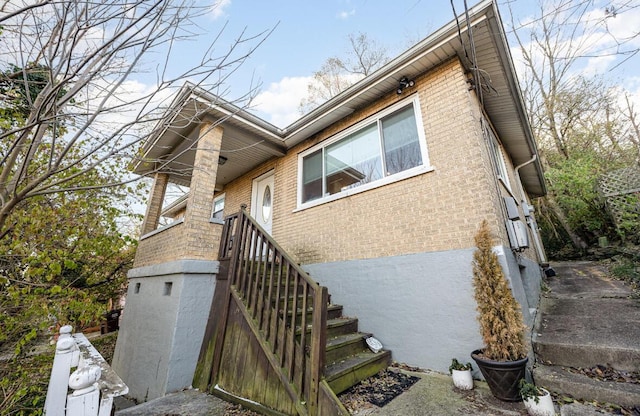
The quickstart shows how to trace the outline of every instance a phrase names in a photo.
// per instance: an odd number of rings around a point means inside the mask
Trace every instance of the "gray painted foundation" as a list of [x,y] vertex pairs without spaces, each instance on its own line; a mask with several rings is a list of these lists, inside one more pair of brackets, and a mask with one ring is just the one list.
[[[360,331],[373,333],[386,349],[392,350],[394,361],[447,373],[452,357],[464,361],[472,361],[469,353],[482,346],[473,291],[472,259],[475,248],[462,250],[424,253],[400,256],[307,265],[303,266],[315,280],[328,287],[332,303],[344,305],[344,315],[358,317]],[[518,265],[518,261],[509,249],[497,248],[501,264],[509,276],[516,299],[520,302],[528,320],[532,319],[528,309],[537,307],[541,270],[535,262],[527,261],[523,269]],[[480,371],[475,371],[474,376],[481,378]],[[538,275],[537,282],[528,275]]]
[[129,272],[129,284],[126,303],[122,316],[112,367],[129,387],[129,396],[138,401],[147,401],[191,386],[215,287],[215,279],[219,266],[217,261],[183,260],[134,269]]
[[521,306],[525,323],[529,328],[533,327],[536,312],[538,308],[541,290],[542,276],[542,269],[537,263],[529,259],[518,254],[515,254],[510,250],[503,247],[496,249],[500,263],[505,271],[505,275],[509,278],[511,286],[514,296]]

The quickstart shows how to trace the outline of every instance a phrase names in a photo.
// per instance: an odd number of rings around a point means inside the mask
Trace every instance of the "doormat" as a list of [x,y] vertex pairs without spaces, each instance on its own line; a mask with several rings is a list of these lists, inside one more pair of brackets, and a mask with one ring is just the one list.
[[369,403],[378,407],[382,407],[416,383],[421,378],[394,371],[384,370],[345,391],[339,397],[347,409],[351,411],[358,408],[369,407],[365,405]]

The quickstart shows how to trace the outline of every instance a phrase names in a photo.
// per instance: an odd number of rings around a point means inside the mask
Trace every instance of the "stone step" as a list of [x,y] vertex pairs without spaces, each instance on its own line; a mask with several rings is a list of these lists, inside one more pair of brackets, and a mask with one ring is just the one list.
[[557,394],[568,396],[577,399],[613,404],[626,407],[631,407],[640,405],[640,384],[596,380],[585,375],[571,372],[560,366],[538,365],[533,368],[532,374],[535,384],[543,387]]
[[545,364],[578,368],[590,368],[599,365],[603,365],[610,366],[618,370],[629,371],[640,371],[640,350],[636,349],[622,348],[610,346],[577,344],[573,343],[550,343],[539,341],[533,343],[534,349],[539,361]]
[[384,350],[374,354],[372,351],[365,351],[335,362],[328,363],[325,369],[325,376],[327,381],[335,394],[339,394],[361,381],[376,374],[390,365],[391,359],[391,351]]
[[371,335],[359,332],[351,333],[337,336],[327,340],[326,351],[326,362],[332,363],[367,350],[368,346],[366,345],[365,338]]

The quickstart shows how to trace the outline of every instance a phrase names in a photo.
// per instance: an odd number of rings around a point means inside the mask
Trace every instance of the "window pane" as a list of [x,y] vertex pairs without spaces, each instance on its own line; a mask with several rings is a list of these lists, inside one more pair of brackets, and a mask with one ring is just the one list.
[[271,191],[269,186],[267,185],[265,188],[262,201],[262,214],[263,220],[264,222],[268,222],[271,214],[272,202]]
[[303,158],[303,177],[302,198],[302,202],[310,201],[322,197],[322,149],[319,150]]
[[413,105],[402,110],[383,119],[382,124],[383,140],[385,152],[386,171],[386,175],[390,175],[421,165],[422,161],[421,151]]
[[508,177],[506,169],[498,141],[498,140],[492,129],[488,126],[488,122],[485,121],[485,130],[490,139],[490,144],[492,149],[495,162],[495,167],[497,176],[501,178],[508,184]]
[[325,153],[326,191],[330,195],[338,192],[380,179],[382,176],[380,154],[380,147],[376,123],[373,124],[340,141],[327,147]]
[[225,197],[223,196],[214,200],[213,214],[212,217],[218,219],[223,219],[224,206],[225,202]]

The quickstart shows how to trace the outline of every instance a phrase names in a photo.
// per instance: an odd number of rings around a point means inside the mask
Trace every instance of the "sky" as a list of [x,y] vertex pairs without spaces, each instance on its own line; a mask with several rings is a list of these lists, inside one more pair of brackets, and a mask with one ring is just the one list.
[[[275,27],[274,31],[241,68],[238,75],[250,80],[254,74],[262,83],[262,92],[255,100],[255,113],[279,127],[284,127],[301,117],[297,107],[307,91],[307,86],[314,72],[318,70],[326,59],[332,56],[343,56],[349,52],[348,35],[364,33],[381,45],[385,46],[391,59],[402,53],[414,44],[453,19],[454,14],[449,0],[415,0],[401,1],[347,0],[254,2],[235,0],[222,0],[216,9],[216,21],[229,21],[231,30],[241,29],[244,25],[251,30],[260,31]],[[460,13],[463,9],[464,1],[457,0],[456,10]]]
[[236,73],[230,89],[234,94],[242,94],[253,80],[260,80],[262,93],[255,102],[256,113],[279,127],[288,125],[300,116],[297,108],[307,89],[307,85],[313,73],[318,70],[326,59],[332,56],[342,56],[349,51],[348,34],[365,33],[377,42],[387,47],[390,58],[400,54],[413,44],[452,19],[453,15],[449,0],[374,1],[370,0],[276,1],[267,2],[232,0],[220,0],[214,10],[211,22],[215,28],[227,23],[225,33],[232,38],[246,28],[248,33],[258,33],[273,29],[273,31]]
[[[177,41],[168,61],[173,75],[197,66],[213,41],[213,56],[224,56],[238,38],[257,36],[252,40],[241,43],[232,56],[238,56],[255,47],[245,62],[225,80],[223,86],[210,91],[233,103],[257,87],[250,111],[279,127],[286,127],[300,117],[299,105],[314,74],[329,57],[343,57],[349,53],[348,35],[366,34],[368,38],[385,47],[389,58],[394,58],[465,11],[465,2],[470,8],[477,4],[478,0],[271,0],[192,0],[207,11],[190,25],[185,22],[177,27],[183,33],[194,37]],[[496,0],[509,38],[516,69],[521,69],[520,54],[510,33],[511,9],[518,24],[526,25],[536,20],[538,1],[561,3],[568,7],[587,1],[592,4],[591,21],[601,20],[608,8],[621,12],[614,18],[604,19],[619,39],[633,39],[624,47],[640,49],[640,0]],[[576,70],[589,75],[601,74],[630,90],[640,110],[640,53],[623,62],[623,57],[611,53],[612,40],[595,31],[586,42],[591,48],[591,57],[584,60]],[[164,50],[149,55],[140,72],[136,72],[126,83],[120,96],[143,96],[157,84],[156,70],[165,61]],[[7,64],[11,59],[3,50],[11,50],[9,36],[5,32],[0,48],[0,63]],[[159,94],[161,100],[170,101],[170,89]],[[122,114],[116,114],[109,124],[116,125]],[[18,3],[31,0],[14,0]]]
[[[365,33],[378,43],[385,46],[391,59],[455,18],[451,0],[402,0],[390,1],[356,0],[293,1],[289,0],[260,1],[238,0],[219,0],[202,25],[206,33],[202,34],[203,40],[209,39],[225,25],[225,30],[215,46],[224,50],[225,42],[231,43],[244,29],[248,35],[274,30],[231,77],[227,86],[229,100],[245,94],[252,85],[260,84],[260,92],[252,103],[252,112],[279,127],[285,127],[301,116],[297,107],[307,91],[307,86],[314,72],[318,70],[326,59],[332,56],[343,56],[349,51],[348,34]],[[606,55],[585,62],[584,72],[599,73],[615,78],[640,97],[640,73],[637,69],[640,57],[635,57],[617,67],[614,72],[609,71],[622,59]],[[627,36],[640,28],[640,0],[619,0],[631,10],[611,20],[610,27]],[[508,31],[509,11],[507,1],[520,22],[530,21],[535,11],[535,0],[500,0],[498,4],[502,19]],[[616,1],[593,0],[600,13]],[[453,6],[458,14],[464,11],[465,0],[453,0]],[[189,44],[190,53],[197,55],[200,42]],[[518,51],[513,51],[514,61],[519,57]],[[467,1],[471,8],[478,1]]]

